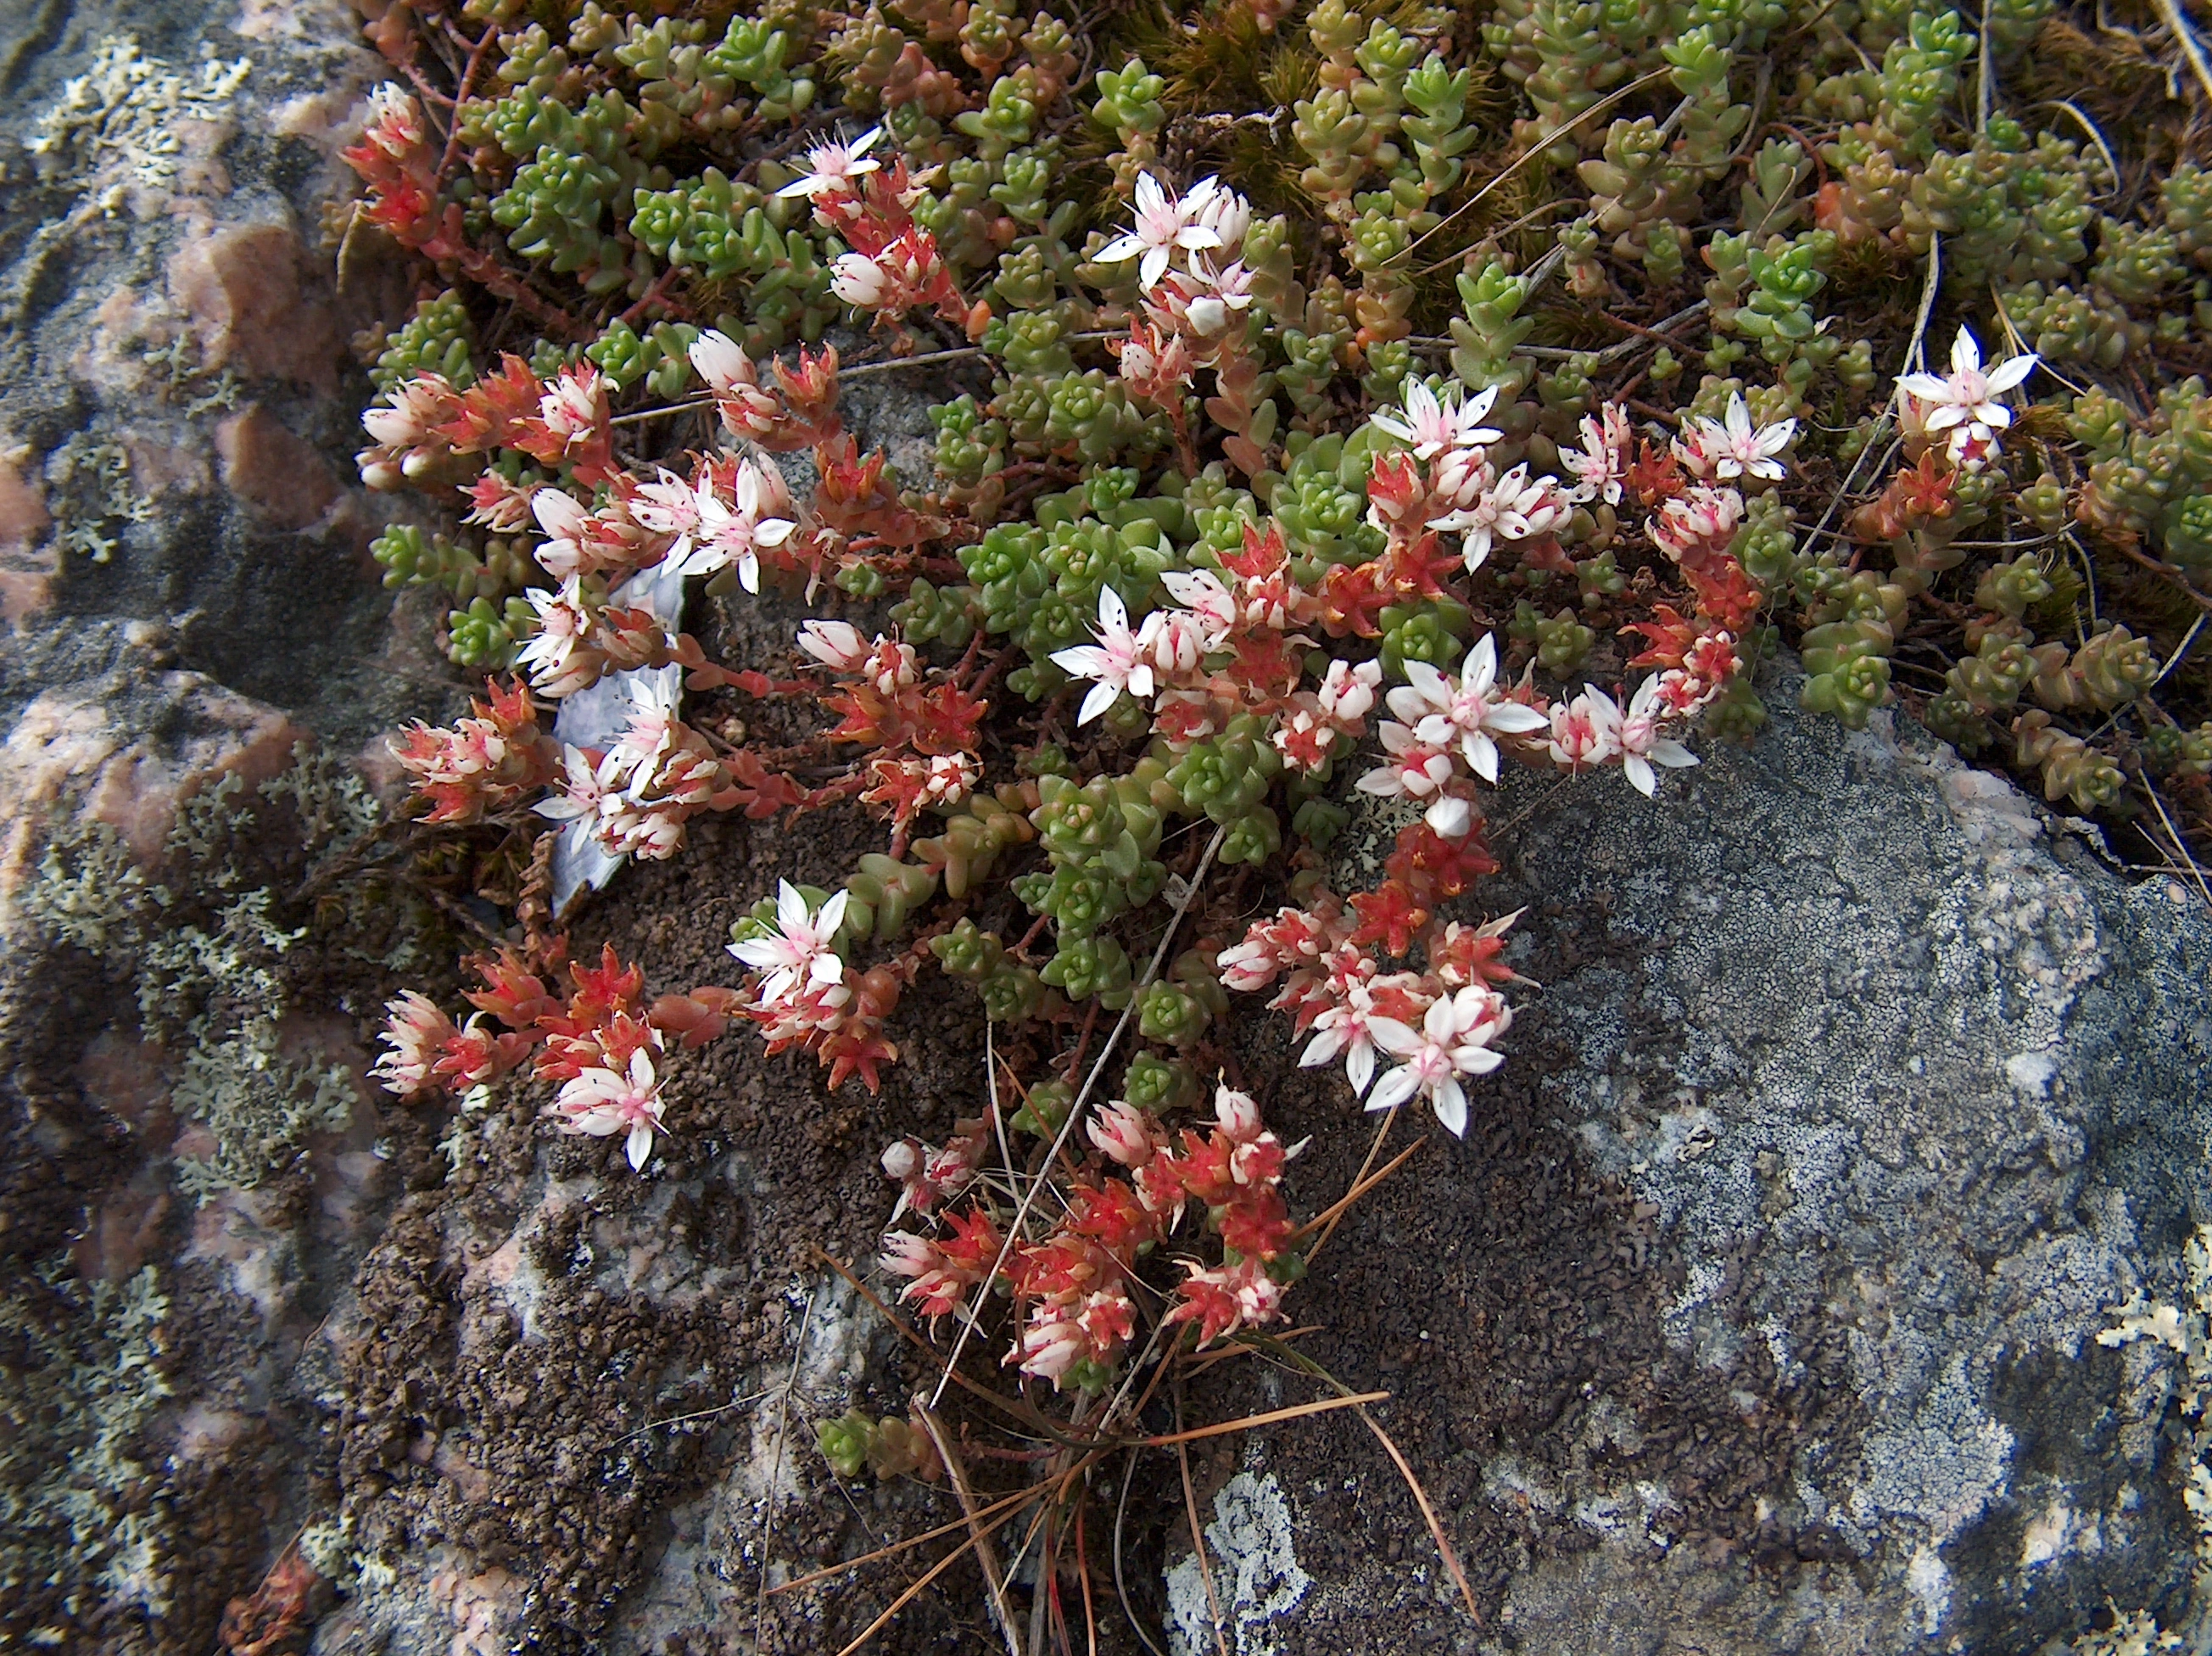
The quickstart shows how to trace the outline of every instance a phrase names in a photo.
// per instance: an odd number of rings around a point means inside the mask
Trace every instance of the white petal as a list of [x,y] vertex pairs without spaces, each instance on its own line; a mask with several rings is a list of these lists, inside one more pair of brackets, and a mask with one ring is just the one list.
[[1496,784],[1499,776],[1499,755],[1495,742],[1487,735],[1478,731],[1466,734],[1462,744],[1462,754],[1472,770],[1484,781]]
[[1950,395],[1950,387],[1947,381],[1939,376],[1926,373],[1914,373],[1901,376],[1898,382],[1900,389],[1921,401],[1932,404],[1943,402]]
[[1449,707],[1453,698],[1451,685],[1440,671],[1431,664],[1410,659],[1402,665],[1410,686],[1427,705],[1437,708]]
[[1346,1053],[1346,1060],[1347,1077],[1354,1089],[1355,1096],[1364,1096],[1371,1082],[1375,1066],[1375,1048],[1363,1040],[1352,1045]]
[[1488,729],[1506,734],[1517,734],[1547,728],[1548,721],[1545,715],[1523,703],[1514,702],[1504,702],[1495,705],[1486,712],[1483,722]]
[[849,892],[841,889],[826,901],[815,921],[816,935],[827,939],[842,926],[849,900]]
[[1304,1049],[1298,1061],[1299,1067],[1314,1067],[1331,1062],[1342,1048],[1344,1038],[1342,1031],[1337,1027],[1317,1031]]
[[1486,691],[1495,680],[1497,664],[1497,651],[1493,635],[1486,632],[1469,650],[1463,664],[1462,676],[1462,685],[1469,691]]
[[1991,369],[1986,376],[1987,387],[1993,393],[2000,393],[2014,388],[2024,381],[2039,363],[2039,356],[2033,352],[2010,358]]
[[1419,1049],[1422,1039],[1411,1027],[1398,1020],[1377,1016],[1366,1020],[1370,1040],[1377,1047],[1399,1054],[1409,1053]]
[[1374,1111],[1392,1108],[1403,1104],[1419,1091],[1419,1081],[1410,1067],[1400,1066],[1390,1070],[1376,1081],[1366,1099],[1365,1110]]
[[1698,757],[1680,742],[1662,739],[1653,743],[1650,754],[1650,758],[1659,764],[1675,768],[1698,765],[1701,763]]
[[1117,591],[1109,585],[1101,587],[1099,600],[1099,615],[1103,627],[1112,633],[1126,633],[1128,630],[1128,618],[1126,606]]
[[1105,650],[1097,645],[1083,645],[1068,648],[1054,653],[1050,659],[1073,677],[1085,679],[1097,679],[1105,675],[1110,668],[1110,659]]
[[1456,1136],[1464,1138],[1467,1122],[1466,1098],[1456,1080],[1447,1080],[1438,1088],[1432,1100],[1434,1112],[1439,1123]]
[[1146,251],[1146,244],[1135,234],[1125,234],[1103,247],[1096,257],[1097,262],[1103,264],[1118,264],[1138,257]]
[[1643,757],[1632,754],[1623,758],[1624,771],[1632,785],[1648,798],[1656,797],[1656,774],[1649,762]]
[[1145,252],[1140,269],[1140,288],[1147,293],[1158,284],[1168,268],[1171,254],[1167,247],[1150,247]]
[[628,1160],[634,1169],[641,1172],[650,1156],[653,1136],[653,1129],[648,1124],[641,1122],[632,1127],[628,1137],[626,1148]]
[[809,917],[805,898],[787,879],[780,882],[777,905],[777,918],[780,925],[788,933],[806,925]]
[[1964,374],[1978,370],[1982,360],[1978,343],[1967,327],[1962,324],[1954,342],[1950,356],[1954,373]]
[[1079,726],[1087,723],[1109,709],[1120,695],[1120,688],[1109,681],[1102,680],[1092,687],[1081,705],[1078,719]]

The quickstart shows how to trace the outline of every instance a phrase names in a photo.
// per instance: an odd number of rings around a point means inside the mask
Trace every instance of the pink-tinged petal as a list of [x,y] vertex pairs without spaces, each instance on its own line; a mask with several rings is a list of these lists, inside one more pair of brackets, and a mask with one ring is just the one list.
[[1417,1050],[1423,1043],[1420,1035],[1408,1026],[1398,1020],[1380,1016],[1368,1018],[1367,1027],[1369,1037],[1376,1046],[1395,1054],[1403,1055]]

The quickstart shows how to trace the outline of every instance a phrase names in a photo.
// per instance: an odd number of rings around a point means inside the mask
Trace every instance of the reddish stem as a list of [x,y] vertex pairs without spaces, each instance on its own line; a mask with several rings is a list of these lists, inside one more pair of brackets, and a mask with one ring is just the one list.
[[1097,1024],[1102,1004],[1094,995],[1066,1071],[1066,1077],[1072,1083],[1079,1073],[1082,1062]]
[[444,27],[456,41],[469,47],[469,54],[459,81],[453,105],[455,113],[436,174],[437,183],[441,191],[458,153],[461,135],[458,115],[460,106],[466,101],[485,52],[499,33],[495,25],[487,24],[480,39],[471,45],[450,19],[446,19]]

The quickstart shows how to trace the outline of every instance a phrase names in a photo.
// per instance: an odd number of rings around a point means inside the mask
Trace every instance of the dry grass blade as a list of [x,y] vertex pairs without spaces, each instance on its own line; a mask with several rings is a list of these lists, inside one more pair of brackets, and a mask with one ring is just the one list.
[[1353,1184],[1342,1198],[1292,1233],[1294,1241],[1320,1227],[1323,1233],[1305,1256],[1308,1266],[1327,1244],[1348,1209],[1362,1196],[1397,1170],[1427,1142],[1425,1134],[1371,1178],[1369,1174],[1399,1111],[1396,1107],[1386,1111]]
[[1407,258],[1461,215],[1471,210],[1566,133],[1609,112],[1612,108],[1646,86],[1668,76],[1672,70],[1653,70],[1609,94],[1569,122],[1545,134],[1467,200],[1407,245],[1395,258]]
[[805,1355],[808,1336],[821,1286],[819,1280],[811,1292],[798,1335],[792,1364],[780,1401],[779,1423],[768,1492],[762,1520],[760,1590],[757,1597],[754,1644],[757,1650],[762,1647],[769,1595],[768,1574],[770,1567],[772,1528],[778,1497],[781,1468],[789,1423],[790,1401]]
[[915,1409],[945,1465],[968,1522],[972,1540],[988,1590],[994,1616],[1004,1636],[1010,1656],[1024,1656],[995,1554],[988,1540],[989,1531],[980,1524],[977,1503],[964,1466],[935,1413],[916,1397]]
[[1224,1628],[1224,1619],[1213,1581],[1210,1560],[1205,1544],[1190,1470],[1187,1447],[1178,1442],[1176,1451],[1187,1518],[1200,1575],[1206,1588],[1212,1630],[1220,1656],[1231,1656]]
[[[1137,1011],[1144,990],[1154,981],[1182,921],[1197,896],[1228,831],[1224,825],[1218,826],[1179,900],[1141,977],[1137,981],[1130,999],[1097,1054],[1046,1156],[1047,1165],[1057,1159],[1082,1115],[1091,1092]],[[1035,1181],[1019,1204],[985,1281],[994,1281],[1001,1271],[1043,1180]],[[931,1400],[933,1408],[941,1400],[945,1385],[953,1376],[973,1323],[964,1321]]]
[[896,1617],[903,1608],[969,1550],[975,1543],[972,1538],[963,1542],[910,1585],[860,1635],[839,1651],[836,1656],[854,1656]]
[[1486,1624],[1461,1562],[1425,1489],[1395,1443],[1362,1405],[1357,1412],[1389,1454],[1417,1501],[1444,1562],[1479,1628]]
[[1138,1440],[1142,1447],[1167,1447],[1274,1424],[1348,1407],[1358,1408],[1370,1403],[1388,1401],[1392,1394],[1383,1391],[1353,1394],[1347,1391],[1341,1396],[1239,1418],[1236,1420]]
[[1252,1346],[1270,1351],[1296,1368],[1322,1381],[1340,1393],[1339,1404],[1352,1407],[1382,1446],[1402,1476],[1423,1514],[1442,1557],[1478,1628],[1486,1625],[1455,1550],[1421,1483],[1394,1441],[1364,1406],[1375,1399],[1371,1394],[1355,1395],[1317,1362],[1267,1336],[1255,1335],[1249,1337]]
[[2178,0],[2155,0],[2160,15],[2179,46],[2208,100],[2212,100],[2212,67]]
[[2171,841],[2178,861],[2186,866],[2198,890],[2209,906],[2212,906],[2212,883],[2208,883],[2206,873],[2190,852],[2156,788],[2148,785],[2147,778],[2144,791],[2149,798]]
[[827,1566],[771,1589],[771,1597],[799,1591],[835,1576],[884,1560],[953,1532],[971,1529],[977,1521],[997,1515],[1012,1516],[1012,1510],[1034,1499],[1035,1490],[1024,1489],[1003,1496],[971,1513],[901,1541],[884,1545],[868,1553],[841,1563]]
[[1088,1504],[1079,1502],[1077,1508],[1077,1550],[1079,1580],[1082,1594],[1085,1624],[1087,1656],[1097,1656],[1097,1626],[1091,1586],[1085,1518]]
[[1136,1614],[1128,1599],[1123,1570],[1122,1540],[1128,1494],[1140,1449],[1132,1445],[1126,1458],[1117,1499],[1112,1549],[1116,1592],[1125,1618],[1152,1656],[1167,1656]]

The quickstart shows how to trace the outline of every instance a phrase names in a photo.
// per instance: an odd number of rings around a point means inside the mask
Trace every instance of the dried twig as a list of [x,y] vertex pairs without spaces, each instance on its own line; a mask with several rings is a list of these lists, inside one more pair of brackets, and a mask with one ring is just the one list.
[[988,1540],[989,1530],[980,1525],[976,1499],[964,1467],[935,1412],[917,1396],[915,1401],[915,1410],[945,1465],[968,1522],[972,1542],[989,1592],[994,1616],[1006,1642],[1009,1656],[1024,1656],[995,1554]]

